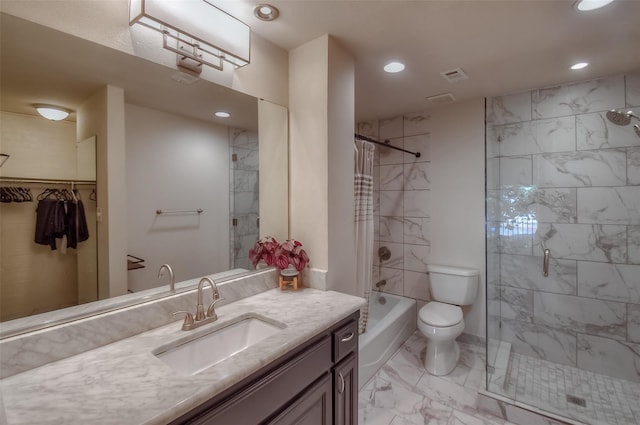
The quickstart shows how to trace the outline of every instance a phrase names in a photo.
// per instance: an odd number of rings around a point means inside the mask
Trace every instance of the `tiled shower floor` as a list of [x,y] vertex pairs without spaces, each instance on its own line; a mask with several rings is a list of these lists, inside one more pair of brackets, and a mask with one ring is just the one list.
[[[511,352],[509,378],[504,387],[504,394],[512,398],[514,394],[517,401],[532,405],[548,411],[555,412],[590,424],[607,425],[640,425],[640,384],[595,373]],[[585,401],[584,407],[567,401],[567,395],[578,397]]]

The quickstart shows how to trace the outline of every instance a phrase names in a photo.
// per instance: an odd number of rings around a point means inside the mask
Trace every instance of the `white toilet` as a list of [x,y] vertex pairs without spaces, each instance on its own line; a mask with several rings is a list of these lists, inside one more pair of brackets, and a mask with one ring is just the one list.
[[460,306],[472,304],[475,300],[478,284],[479,270],[458,267],[438,265],[428,265],[432,296],[435,301],[430,302],[421,308],[418,315],[417,328],[428,338],[425,360],[425,368],[431,375],[447,375],[456,367],[459,357],[459,347],[455,340],[464,330],[463,312]]

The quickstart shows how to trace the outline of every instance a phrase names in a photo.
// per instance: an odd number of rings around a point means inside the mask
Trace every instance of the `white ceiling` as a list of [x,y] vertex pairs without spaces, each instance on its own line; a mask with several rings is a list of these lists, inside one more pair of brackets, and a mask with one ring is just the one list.
[[[327,33],[337,38],[354,55],[356,67],[356,117],[360,120],[392,117],[399,114],[426,110],[431,106],[426,97],[450,92],[460,101],[583,80],[640,69],[640,0],[617,0],[606,8],[590,13],[579,13],[573,7],[573,0],[442,0],[438,1],[304,0],[270,0],[280,11],[280,17],[274,22],[263,22],[254,17],[252,10],[259,0],[208,0],[247,23],[254,32],[286,50],[290,50]],[[106,48],[90,46],[86,55],[69,55],[60,66],[60,71],[74,71],[86,91],[77,95],[76,103],[86,98],[86,92],[107,82],[124,87],[131,103],[146,104],[144,87],[151,87],[152,101],[183,112],[189,105],[210,117],[210,100],[221,95],[208,92],[209,86],[202,81],[188,88],[169,79],[172,70],[158,71],[159,78],[150,78],[161,66],[150,63],[135,63],[123,53],[113,52]],[[7,49],[2,50],[2,106],[9,104],[9,88],[20,78],[35,96],[42,92],[36,70],[47,70],[47,80],[55,79],[60,97],[72,79],[56,76],[53,66],[43,64],[43,58],[61,50],[53,44],[58,41],[73,42],[66,34],[44,35],[39,33],[16,38],[41,41],[37,43],[25,42],[12,60]],[[97,81],[98,70],[89,66],[92,56],[109,59],[107,80]],[[471,78],[454,84],[445,81],[439,73],[461,67]],[[400,74],[385,74],[381,67],[392,58],[403,61],[408,68]],[[582,71],[570,71],[569,65],[580,60],[589,61],[592,65]],[[132,74],[138,78],[126,82],[121,69],[143,67]],[[174,90],[160,99],[159,85],[171,85]],[[2,23],[3,44],[14,28]],[[23,71],[9,72],[9,64],[23,65]],[[202,102],[194,102],[194,96],[201,98]]]
[[[74,111],[101,88],[108,84],[124,89],[126,103],[136,104],[183,116],[249,130],[257,130],[258,123],[256,98],[201,79],[192,85],[182,84],[171,78],[179,74],[176,70],[117,50],[6,14],[0,14],[0,61],[2,68],[0,75],[0,110],[29,115],[37,115],[32,104],[39,103],[63,106]],[[212,114],[217,111],[226,111],[232,114],[229,119],[217,118]],[[75,120],[74,113],[67,120]]]
[[[356,64],[356,114],[359,119],[386,118],[402,113],[422,111],[429,107],[425,97],[450,92],[459,100],[506,94],[640,69],[640,0],[618,0],[605,8],[588,13],[578,12],[573,8],[573,0],[513,0],[491,1],[483,0],[395,1],[265,0],[280,9],[280,17],[274,22],[259,22],[251,12],[257,1],[243,0],[214,1],[219,6],[250,25],[253,31],[277,45],[289,50],[327,33],[333,35],[354,55]],[[458,67],[462,68],[471,78],[454,84],[445,81],[439,73]],[[406,71],[399,74],[385,74],[381,67],[391,59],[399,59],[407,65]],[[587,61],[592,64],[582,71],[571,71],[568,66],[579,61]]]

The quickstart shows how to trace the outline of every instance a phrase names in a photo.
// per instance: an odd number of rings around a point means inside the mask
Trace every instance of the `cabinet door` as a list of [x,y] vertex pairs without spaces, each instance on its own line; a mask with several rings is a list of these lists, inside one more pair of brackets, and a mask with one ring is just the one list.
[[333,369],[334,391],[334,425],[358,425],[358,420],[357,416],[358,410],[358,376],[357,353],[352,353],[342,361]]
[[303,393],[288,407],[274,419],[266,422],[269,425],[331,425],[332,421],[332,394],[331,375],[327,373],[313,385]]
[[265,423],[266,419],[272,417],[308,392],[308,388],[315,385],[318,379],[324,375],[328,382],[329,392],[328,408],[332,409],[331,388],[331,376],[329,372],[331,367],[331,341],[328,334],[303,352],[271,372],[257,380],[222,403],[206,409],[195,418],[187,421],[179,420],[173,423],[195,425],[255,425]]

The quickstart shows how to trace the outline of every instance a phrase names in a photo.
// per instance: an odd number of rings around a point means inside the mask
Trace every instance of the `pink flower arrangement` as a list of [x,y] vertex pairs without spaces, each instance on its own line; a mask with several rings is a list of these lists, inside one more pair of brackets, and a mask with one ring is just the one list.
[[293,239],[289,239],[278,245],[274,253],[274,266],[281,270],[286,269],[290,264],[299,272],[304,269],[309,261],[309,258],[299,241]]
[[278,243],[273,237],[268,236],[259,240],[255,243],[253,248],[249,250],[249,258],[254,267],[262,260],[269,266],[274,266],[282,271],[291,264],[298,272],[305,268],[309,261],[309,258],[299,241],[293,239],[289,239],[282,243]]
[[276,250],[279,246],[278,242],[274,238],[270,236],[266,236],[255,243],[253,248],[249,250],[249,257],[254,267],[262,260],[269,266],[273,265],[275,260],[275,254]]

